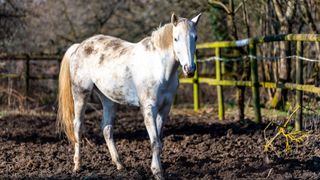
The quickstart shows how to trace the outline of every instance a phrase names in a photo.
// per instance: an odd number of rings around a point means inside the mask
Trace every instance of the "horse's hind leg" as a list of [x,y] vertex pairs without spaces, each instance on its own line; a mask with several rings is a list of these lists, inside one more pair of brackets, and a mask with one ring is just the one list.
[[80,129],[81,131],[81,125],[83,121],[85,110],[86,103],[89,95],[90,95],[91,90],[84,90],[76,86],[72,88],[73,93],[74,105],[74,122],[73,120],[74,127],[75,139],[76,141],[74,145],[75,150],[74,157],[74,172],[78,171],[80,168],[80,148],[81,138],[81,134]]
[[121,164],[117,150],[115,146],[115,144],[113,136],[113,130],[115,115],[116,108],[116,104],[109,99],[100,92],[98,90],[98,94],[103,106],[103,118],[101,122],[101,129],[102,127],[104,137],[110,153],[112,160],[116,165],[118,170],[121,170],[123,167],[123,165]]

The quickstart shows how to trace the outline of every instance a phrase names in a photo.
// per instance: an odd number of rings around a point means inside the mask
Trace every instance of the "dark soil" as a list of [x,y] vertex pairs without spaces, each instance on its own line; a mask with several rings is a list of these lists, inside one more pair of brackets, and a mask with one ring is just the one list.
[[[320,146],[319,131],[315,131],[303,147],[295,148],[289,155],[277,156],[271,153],[267,155],[263,150],[264,141],[263,130],[266,125],[257,125],[232,120],[218,121],[212,113],[188,113],[181,111],[173,110],[170,121],[166,124],[163,141],[164,147],[162,155],[162,162],[166,179],[274,179],[320,179]],[[152,175],[150,170],[151,154],[149,139],[143,123],[142,117],[138,111],[134,110],[123,112],[118,112],[116,126],[114,134],[119,153],[126,169],[119,171],[113,165],[99,126],[101,116],[97,113],[92,113],[86,117],[82,151],[82,169],[78,174],[72,173],[73,163],[72,159],[73,149],[64,136],[56,135],[55,122],[55,117],[49,116],[11,115],[0,119],[0,179],[8,178],[13,179],[21,178],[78,179],[151,179]]]

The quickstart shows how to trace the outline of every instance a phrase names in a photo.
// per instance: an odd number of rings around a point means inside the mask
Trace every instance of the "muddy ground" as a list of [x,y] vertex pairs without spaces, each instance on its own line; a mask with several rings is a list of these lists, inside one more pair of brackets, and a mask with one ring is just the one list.
[[[164,147],[162,155],[162,160],[166,179],[256,179],[260,178],[273,179],[318,179],[320,175],[320,146],[319,131],[314,131],[308,140],[302,147],[296,148],[289,154],[278,156],[273,153],[267,154],[263,152],[263,146],[265,142],[263,130],[266,125],[256,125],[243,121],[227,120],[222,122],[217,120],[213,112],[208,113],[204,112],[198,114],[185,112],[189,111],[172,110],[170,121],[165,125],[164,140]],[[105,179],[148,179],[152,178],[149,167],[151,162],[151,154],[148,136],[144,126],[142,117],[137,110],[125,110],[117,114],[117,120],[114,134],[119,153],[126,169],[118,171],[112,163],[99,126],[100,113],[93,112],[86,116],[82,153],[82,170],[76,174],[71,172],[73,164],[72,159],[73,149],[64,136],[60,137],[56,133],[54,116],[16,115],[11,115],[0,118],[0,179],[8,178],[12,179],[23,178],[71,179],[69,178],[94,179],[98,178]],[[268,130],[269,135],[276,132]],[[279,150],[284,147],[278,147]]]

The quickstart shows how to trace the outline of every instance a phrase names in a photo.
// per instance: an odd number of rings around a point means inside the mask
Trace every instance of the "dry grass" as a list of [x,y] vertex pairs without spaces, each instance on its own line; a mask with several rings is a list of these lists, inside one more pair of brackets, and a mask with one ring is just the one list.
[[[272,151],[276,153],[276,154],[280,154],[279,153],[278,151],[277,153],[274,147],[275,141],[281,137],[281,136],[285,138],[285,148],[284,148],[286,152],[291,152],[292,148],[291,144],[298,144],[304,141],[306,141],[311,134],[309,132],[305,131],[298,131],[294,130],[290,125],[289,127],[289,122],[293,120],[292,119],[293,115],[302,107],[297,106],[295,109],[284,123],[279,125],[275,121],[271,121],[266,127],[264,130],[264,136],[266,143],[264,147],[264,151],[267,152]],[[275,125],[276,127],[277,133],[273,136],[271,138],[267,138],[266,132],[267,130],[271,125]]]

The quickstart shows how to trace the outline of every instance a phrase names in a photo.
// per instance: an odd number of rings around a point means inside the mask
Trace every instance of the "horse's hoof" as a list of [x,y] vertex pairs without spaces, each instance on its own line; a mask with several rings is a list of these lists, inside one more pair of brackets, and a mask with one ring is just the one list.
[[80,171],[80,167],[78,166],[76,166],[73,168],[73,172],[76,173]]
[[151,166],[151,170],[155,179],[158,180],[163,180],[164,179],[163,175],[163,171],[161,167],[160,168],[152,167]]
[[157,180],[164,180],[163,174],[160,172],[155,174],[154,173],[154,178]]
[[116,166],[117,166],[117,170],[121,170],[124,169],[123,165],[119,163],[117,163]]

